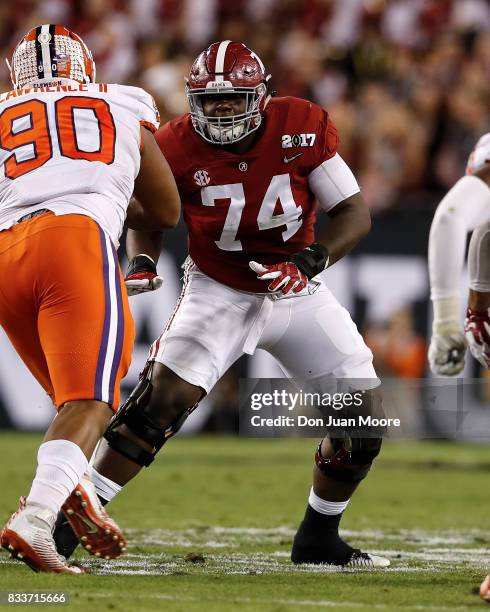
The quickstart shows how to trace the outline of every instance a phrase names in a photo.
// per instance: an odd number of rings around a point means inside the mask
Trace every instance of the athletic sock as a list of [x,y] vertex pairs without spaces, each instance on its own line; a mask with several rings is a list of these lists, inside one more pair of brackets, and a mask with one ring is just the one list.
[[341,502],[330,502],[317,496],[312,489],[310,493],[308,505],[302,522],[295,537],[292,552],[292,560],[296,563],[330,563],[338,565],[347,564],[355,550],[340,537],[338,530],[343,511],[347,505],[349,500]]
[[92,468],[91,475],[91,479],[97,493],[97,494],[102,501],[104,505],[112,500],[121,490],[122,486],[118,484],[97,472],[94,468]]
[[308,501],[309,505],[317,512],[321,514],[329,516],[336,515],[342,515],[348,504],[350,499],[343,501],[337,502],[333,502],[325,500],[319,497],[314,491],[312,486],[310,493]]
[[50,509],[54,514],[58,513],[67,498],[78,484],[88,468],[88,461],[83,452],[77,444],[67,440],[52,440],[41,444],[37,455],[38,463],[36,474],[26,501],[29,504],[36,505]]

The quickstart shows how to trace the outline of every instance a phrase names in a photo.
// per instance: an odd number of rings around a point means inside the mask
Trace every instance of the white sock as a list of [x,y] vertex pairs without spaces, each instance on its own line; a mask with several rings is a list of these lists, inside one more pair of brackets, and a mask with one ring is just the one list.
[[67,498],[78,484],[88,467],[88,460],[78,445],[68,440],[52,440],[42,444],[39,449],[37,457],[38,463],[36,474],[27,499],[27,504],[33,504],[50,509],[56,515]]
[[316,511],[322,514],[329,515],[335,515],[339,514],[343,512],[347,506],[350,500],[349,499],[344,501],[337,502],[333,502],[325,500],[316,495],[312,486],[310,493],[308,501],[309,505]]
[[92,467],[91,478],[92,482],[98,495],[105,500],[109,502],[122,490],[122,486],[112,481],[104,476],[100,474]]

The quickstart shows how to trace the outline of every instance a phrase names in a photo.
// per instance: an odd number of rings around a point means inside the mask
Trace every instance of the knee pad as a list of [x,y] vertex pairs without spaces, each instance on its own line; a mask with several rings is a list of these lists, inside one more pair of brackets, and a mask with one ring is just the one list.
[[372,462],[376,458],[380,451],[382,443],[382,438],[351,438],[346,436],[342,438],[330,438],[334,450],[334,454],[328,458],[323,457],[321,449],[322,441],[318,445],[315,455],[315,462],[318,468],[322,473],[331,478],[342,482],[355,483],[359,482],[366,477],[371,467]]
[[[110,423],[104,435],[110,447],[125,457],[141,466],[146,467],[152,463],[156,455],[168,439],[175,435],[191,412],[197,407],[197,403],[185,411],[164,428],[155,424],[148,415],[148,407],[152,398],[153,388],[151,381],[152,364],[148,363],[141,375],[139,382],[126,401],[121,407]],[[117,429],[123,424],[136,436],[151,446],[152,450],[148,451],[135,441],[129,438]]]

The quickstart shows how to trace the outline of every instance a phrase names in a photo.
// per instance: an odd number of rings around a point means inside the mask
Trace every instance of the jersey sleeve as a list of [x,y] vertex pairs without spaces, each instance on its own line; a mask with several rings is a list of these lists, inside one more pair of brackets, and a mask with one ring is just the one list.
[[312,105],[311,116],[311,130],[316,134],[310,157],[311,167],[310,171],[312,171],[326,161],[334,157],[337,152],[339,141],[338,131],[329,115],[327,111],[316,105]]
[[141,88],[140,105],[140,124],[149,130],[153,133],[159,129],[160,125],[160,115],[154,99],[151,95],[142,89]]
[[466,169],[466,175],[472,175],[486,165],[490,163],[490,133],[487,133],[480,138],[476,144],[475,147],[469,157]]
[[175,179],[177,182],[184,170],[183,168],[182,157],[180,144],[174,131],[172,122],[168,122],[161,127],[155,134],[156,141],[159,147],[166,159],[171,169]]
[[130,86],[119,86],[119,90],[126,98],[125,105],[129,107],[139,120],[141,126],[149,130],[153,133],[157,131],[160,126],[160,117],[158,109],[152,96],[141,88]]

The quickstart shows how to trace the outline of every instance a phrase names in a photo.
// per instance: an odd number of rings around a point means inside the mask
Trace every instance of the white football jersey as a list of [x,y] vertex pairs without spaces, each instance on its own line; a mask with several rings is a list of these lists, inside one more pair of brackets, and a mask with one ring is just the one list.
[[478,141],[469,157],[466,169],[466,174],[472,174],[481,169],[486,164],[490,163],[490,133],[485,133]]
[[12,91],[0,95],[0,231],[7,229],[23,216],[42,208],[48,208],[56,214],[83,214],[92,217],[109,235],[116,246],[122,231],[128,205],[140,167],[141,125],[155,132],[159,126],[159,116],[152,97],[141,88],[111,84],[79,84],[72,80],[63,84]]

